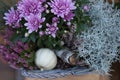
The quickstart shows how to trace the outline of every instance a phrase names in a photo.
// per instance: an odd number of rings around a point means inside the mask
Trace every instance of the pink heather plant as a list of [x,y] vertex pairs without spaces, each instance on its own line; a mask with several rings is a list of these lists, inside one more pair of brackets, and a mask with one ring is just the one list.
[[[17,69],[25,67],[23,68],[29,68],[31,66],[28,61],[30,59],[31,59],[32,56],[31,56],[30,52],[28,52],[29,47],[30,48],[28,43],[24,43],[20,41],[17,41],[14,43],[11,42],[10,39],[13,34],[13,32],[11,28],[7,27],[4,32],[4,33],[0,33],[1,34],[2,34],[2,36],[6,43],[4,46],[4,44],[0,44],[0,54],[5,61],[8,62],[8,63],[12,68]],[[24,54],[23,51],[26,51]],[[6,47],[7,46],[9,47]]]
[[20,15],[19,11],[18,10],[14,10],[14,8],[12,6],[11,9],[10,8],[9,13],[5,13],[5,17],[4,18],[6,21],[6,25],[13,26],[11,27],[16,28],[20,27],[20,23],[19,23],[21,19],[19,15]]
[[58,29],[57,24],[58,23],[55,23],[51,24],[51,25],[47,23],[46,26],[47,26],[46,30],[46,34],[49,35],[50,35],[55,38],[56,37],[56,33]]
[[29,33],[33,33],[31,32],[36,31],[37,32],[39,28],[42,28],[42,24],[40,23],[43,23],[45,20],[45,18],[41,18],[41,15],[37,15],[29,14],[31,15],[27,17],[24,19],[28,22],[24,24],[26,25],[25,26],[27,27]]
[[[65,19],[66,21],[65,16],[68,16],[70,12],[71,14],[72,10],[75,10],[76,9],[75,3],[72,0],[52,0],[50,3],[48,3],[50,6],[52,8],[51,11],[53,13],[58,16],[57,17],[61,17],[61,18]],[[71,18],[68,19],[67,20],[71,19]],[[71,17],[71,16],[70,17]],[[72,16],[73,17],[73,16]],[[67,18],[68,18],[68,17]]]
[[[31,13],[35,15],[37,14],[39,14],[44,11],[44,7],[42,7],[41,3],[42,4],[42,2],[40,2],[41,0],[23,0],[18,3],[18,7],[17,7],[20,12],[22,17],[26,17],[26,16],[29,16]],[[43,0],[42,1],[43,1]]]
[[[31,59],[30,53],[24,53],[26,54],[20,53],[23,51],[28,49],[28,47],[26,47],[24,50],[24,46],[29,46],[28,45],[28,44],[21,43],[22,45],[23,46],[20,45],[16,42],[17,43],[11,46],[11,44],[7,44],[11,47],[9,48],[8,49],[5,45],[1,45],[0,43],[0,53],[4,59],[4,60],[8,62],[8,63],[12,68],[17,69],[24,67],[24,68],[28,68],[29,66],[29,62],[27,61],[30,57]],[[28,55],[30,56],[25,56]],[[25,57],[20,57],[23,56]],[[17,49],[14,49],[15,48]]]

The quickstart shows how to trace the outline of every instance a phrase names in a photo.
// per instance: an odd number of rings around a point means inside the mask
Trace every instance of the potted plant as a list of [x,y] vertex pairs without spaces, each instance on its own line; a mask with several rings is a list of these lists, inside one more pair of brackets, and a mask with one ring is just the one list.
[[[98,1],[78,0],[25,0],[21,0],[14,6],[16,7],[12,7],[9,11],[5,13],[4,17],[5,23],[7,26],[1,34],[4,41],[4,44],[0,44],[0,53],[2,53],[3,58],[7,61],[12,68],[17,69],[21,69],[22,74],[27,77],[36,78],[56,78],[63,77],[71,75],[76,75],[92,73],[94,71],[98,73],[99,74],[105,75],[109,73],[111,63],[117,60],[119,60],[119,55],[117,51],[119,47],[119,34],[120,26],[117,24],[120,24],[119,20],[120,18],[119,9],[113,9],[113,5],[109,4],[108,2],[104,2],[103,0]],[[113,27],[116,26],[116,28]]]

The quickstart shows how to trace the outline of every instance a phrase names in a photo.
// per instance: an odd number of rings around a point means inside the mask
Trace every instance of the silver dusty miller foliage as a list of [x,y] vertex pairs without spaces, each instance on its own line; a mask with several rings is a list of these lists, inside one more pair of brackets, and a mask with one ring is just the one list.
[[84,58],[87,63],[92,67],[96,69],[100,74],[107,74],[109,73],[112,62],[114,62],[118,60],[120,60],[120,53],[118,52],[118,48],[120,45],[120,10],[118,9],[113,8],[113,5],[109,4],[108,2],[104,3],[103,0],[97,0],[93,2],[92,1],[90,15],[92,20],[93,26],[86,31],[81,34],[83,35],[78,35],[78,39],[82,40],[83,42],[78,46],[79,56]]

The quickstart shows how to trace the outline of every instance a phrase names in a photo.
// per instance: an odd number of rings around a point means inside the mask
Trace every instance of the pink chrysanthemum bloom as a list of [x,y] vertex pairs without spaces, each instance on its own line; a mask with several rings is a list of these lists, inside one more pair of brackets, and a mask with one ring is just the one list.
[[31,15],[27,17],[24,19],[28,22],[24,24],[26,25],[25,26],[27,27],[29,33],[33,33],[31,32],[36,31],[37,32],[39,28],[42,28],[42,25],[41,25],[45,20],[45,18],[41,18],[41,15],[37,15],[29,14]]
[[58,23],[59,22],[59,18],[57,17],[53,17],[52,19],[52,23]]
[[20,27],[20,24],[19,23],[21,19],[19,15],[20,15],[18,10],[14,10],[14,8],[12,6],[11,9],[10,8],[9,13],[5,13],[5,17],[4,18],[6,21],[6,25],[13,26],[11,27],[16,28]]
[[56,33],[58,29],[57,24],[58,23],[55,23],[51,24],[51,25],[47,23],[46,26],[47,26],[46,31],[45,30],[46,35],[50,35],[55,38],[56,37]]
[[72,18],[76,15],[71,12],[69,13],[68,14],[64,16],[64,20],[70,21],[72,19],[74,19]]
[[22,17],[25,17],[30,15],[31,13],[35,15],[40,14],[42,14],[40,13],[44,11],[44,7],[42,7],[42,2],[38,0],[23,0],[18,3],[18,7],[17,7],[20,12]]
[[71,11],[76,9],[75,3],[71,0],[52,0],[52,1],[48,3],[52,9],[51,8],[51,12],[58,16],[58,17],[62,17],[64,20],[65,15],[68,15]]

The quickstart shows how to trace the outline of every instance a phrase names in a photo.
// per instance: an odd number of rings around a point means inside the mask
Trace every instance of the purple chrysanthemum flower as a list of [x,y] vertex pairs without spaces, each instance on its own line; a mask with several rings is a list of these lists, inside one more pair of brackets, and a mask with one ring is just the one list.
[[42,2],[38,0],[23,0],[18,3],[18,7],[17,7],[21,14],[21,17],[25,17],[30,15],[31,13],[35,15],[38,14],[42,14],[40,13],[44,11],[44,7],[42,7]]
[[68,14],[64,16],[64,20],[71,21],[69,20],[73,19],[73,18],[75,15],[71,12],[69,13]]
[[56,37],[56,33],[58,29],[57,24],[58,23],[55,23],[51,25],[47,23],[46,25],[47,27],[46,31],[46,35],[50,35],[55,38]]
[[76,9],[75,3],[71,0],[53,0],[49,3],[48,3],[52,9],[51,8],[51,12],[58,16],[58,17],[62,17],[64,20],[65,15],[68,15],[71,11]]
[[6,25],[13,26],[13,28],[17,28],[20,27],[20,23],[19,25],[20,20],[21,20],[19,11],[18,10],[14,10],[14,8],[12,6],[11,9],[10,8],[9,13],[5,13],[5,17],[4,18],[6,21]]
[[41,3],[46,2],[46,0],[37,0],[41,2]]
[[34,31],[38,31],[38,29],[42,27],[41,22],[42,24],[45,20],[45,18],[41,18],[41,15],[37,15],[29,14],[31,15],[27,17],[24,19],[28,22],[24,24],[26,25],[25,26],[27,27],[29,33],[32,33]]
[[59,22],[59,18],[57,17],[53,17],[52,19],[52,23],[58,23]]
[[44,34],[44,32],[42,31],[41,32],[40,30],[39,35],[41,38]]

